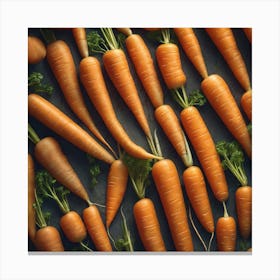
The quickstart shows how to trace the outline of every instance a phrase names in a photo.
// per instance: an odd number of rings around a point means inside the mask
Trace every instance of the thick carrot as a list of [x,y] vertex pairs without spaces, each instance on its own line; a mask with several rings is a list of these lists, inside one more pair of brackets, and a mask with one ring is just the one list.
[[106,227],[108,228],[111,224],[119,208],[124,196],[127,187],[128,175],[128,170],[126,166],[122,161],[121,159],[117,159],[119,160],[114,161],[110,167],[109,173],[107,179],[106,202]]
[[205,63],[199,43],[197,38],[192,28],[174,28],[174,31],[185,53],[196,69],[202,77],[203,79],[207,77],[208,75],[207,69]]
[[156,108],[164,104],[163,97],[163,92],[159,81],[151,54],[148,48],[143,39],[140,35],[136,34],[131,34],[133,35],[128,36],[125,41],[127,50],[135,68],[137,74],[142,83],[143,86],[153,106]]
[[117,118],[105,83],[100,64],[98,60],[94,57],[88,57],[83,59],[80,63],[80,79],[97,111],[98,111],[106,126],[111,133],[114,138],[126,152],[137,158],[147,159],[150,158],[155,158],[155,156],[147,152],[141,147],[135,144],[129,137],[122,126]]
[[249,120],[252,121],[252,91],[250,90],[246,92],[242,95],[240,102],[241,100],[241,106]]
[[112,247],[107,233],[101,217],[100,213],[98,209],[95,205],[92,205],[83,210],[83,219],[85,223],[88,232],[97,250],[102,251],[112,251]]
[[87,57],[89,56],[89,52],[87,42],[86,36],[86,32],[85,28],[72,28],[72,33],[77,46],[79,51],[82,58]]
[[38,37],[32,36],[28,36],[28,63],[31,64],[36,64],[43,60],[46,56],[46,48],[44,44]]
[[41,122],[50,129],[83,151],[89,154],[93,157],[103,161],[110,164],[115,160],[113,156],[108,152],[99,144],[84,130],[55,106],[41,96],[34,94],[29,94],[28,99],[28,111],[30,115],[36,119]]
[[202,81],[201,86],[203,92],[207,98],[209,102],[221,119],[231,133],[240,144],[243,148],[248,156],[251,157],[251,149],[252,149],[250,136],[244,120],[237,104],[228,86],[222,77],[216,74],[212,74]]
[[234,75],[242,87],[246,91],[251,89],[250,79],[247,71],[245,63],[241,54],[239,50],[235,39],[232,30],[229,28],[206,28],[206,31],[217,48],[222,55],[232,71]]
[[132,34],[132,30],[129,28],[116,28],[117,30],[127,36],[130,36]]
[[157,162],[153,165],[152,172],[152,176],[159,194],[169,226],[174,244],[177,251],[193,251],[193,243],[191,233],[189,227],[187,218],[187,214],[182,191],[179,177],[177,169],[175,165],[170,159],[164,159]]
[[34,242],[37,229],[36,228],[36,215],[35,210],[33,206],[35,202],[35,179],[34,162],[32,157],[29,153],[28,156],[28,235],[32,242]]
[[242,186],[237,189],[237,190],[235,194],[235,198],[237,214],[239,230],[241,235],[244,239],[246,239],[250,236],[251,232],[252,222],[252,188],[249,186]]
[[252,28],[243,28],[243,30],[250,43],[252,43]]
[[166,251],[165,245],[161,234],[159,222],[157,217],[155,208],[153,203],[151,199],[147,198],[143,198],[134,204],[133,211],[135,220],[140,237],[146,251]]
[[207,232],[213,233],[215,228],[214,225],[214,220],[210,203],[206,188],[206,186],[203,175],[200,168],[196,166],[191,166],[184,171],[183,175],[183,179],[187,195],[197,217],[200,222]]

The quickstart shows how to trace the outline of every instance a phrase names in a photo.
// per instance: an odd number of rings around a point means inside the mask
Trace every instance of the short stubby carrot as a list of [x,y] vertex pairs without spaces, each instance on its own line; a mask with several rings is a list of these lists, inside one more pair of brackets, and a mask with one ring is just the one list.
[[236,223],[234,218],[230,216],[225,216],[227,217],[220,217],[217,222],[216,225],[216,229],[217,249],[220,251],[235,251],[236,247]]
[[200,45],[196,36],[192,28],[174,28],[174,31],[185,53],[196,69],[202,77],[203,79],[207,77],[208,75],[207,69],[205,63],[200,46]]
[[172,160],[164,159],[157,162],[153,165],[152,172],[152,176],[159,194],[169,226],[174,244],[177,251],[193,251],[194,248],[191,234],[188,223],[187,217],[187,213],[183,195],[180,182],[179,175],[176,167]]
[[223,168],[221,162],[220,158],[216,150],[215,144],[207,127],[198,110],[193,105],[184,109],[181,113],[181,118],[182,124],[189,139],[195,151],[204,172],[216,199],[220,201],[226,201],[229,195],[228,188]]
[[94,244],[96,249],[99,251],[112,251],[112,247],[107,233],[101,217],[100,213],[98,209],[95,205],[91,205],[83,210],[83,219],[85,223],[88,232]]
[[201,86],[202,90],[206,97],[209,102],[221,119],[231,133],[240,144],[248,156],[251,157],[251,153],[252,147],[251,142],[251,138],[249,133],[245,122],[238,106],[228,86],[222,77],[216,74],[212,74],[202,81]]
[[34,242],[37,229],[36,228],[36,214],[33,205],[35,201],[35,177],[34,162],[32,157],[31,154],[28,154],[28,235],[32,242]]
[[252,91],[250,90],[246,92],[242,95],[240,102],[241,102],[241,106],[249,120],[252,121]]
[[85,28],[72,28],[72,33],[79,51],[82,58],[89,56],[88,45],[87,43],[86,32]]
[[143,198],[134,204],[133,211],[136,224],[140,237],[146,251],[166,251],[166,249],[163,238],[161,233],[160,226],[157,216],[153,201],[148,198]]
[[141,81],[146,93],[148,96],[154,108],[156,108],[164,104],[163,97],[163,93],[158,77],[154,64],[150,51],[147,46],[142,37],[138,34],[133,34],[128,36],[125,41],[127,50],[135,68],[136,72],[138,76]]
[[84,130],[77,124],[55,106],[51,103],[42,97],[36,94],[28,94],[28,111],[29,115],[33,117],[42,123],[50,129],[74,145],[83,151],[89,154],[93,157],[110,164],[115,160],[114,157],[97,142]]

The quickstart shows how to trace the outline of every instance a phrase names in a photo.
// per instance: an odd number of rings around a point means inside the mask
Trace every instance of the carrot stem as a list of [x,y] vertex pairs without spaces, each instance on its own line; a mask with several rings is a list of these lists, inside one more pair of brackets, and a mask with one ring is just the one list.
[[28,136],[29,140],[31,140],[33,144],[37,145],[36,144],[41,140],[35,131],[28,122]]
[[166,44],[164,43],[169,43],[170,41],[170,32],[168,28],[163,28],[161,31],[163,39],[162,42],[162,43]]
[[80,244],[82,247],[88,251],[92,252],[93,250],[86,245],[82,240],[80,243]]
[[42,211],[41,207],[41,203],[38,198],[36,188],[34,192],[35,198],[35,202],[33,206],[35,208],[36,214],[36,223],[40,229],[41,228],[48,226],[47,225],[47,224]]
[[210,251],[212,243],[214,236],[215,232],[212,232],[208,246],[208,250],[206,251]]
[[112,28],[101,28],[101,31],[107,43],[111,50],[118,49],[120,48],[115,36],[113,32]]
[[227,209],[225,202],[226,201],[221,202],[223,203],[224,211],[224,217],[227,217],[225,218],[229,217]]

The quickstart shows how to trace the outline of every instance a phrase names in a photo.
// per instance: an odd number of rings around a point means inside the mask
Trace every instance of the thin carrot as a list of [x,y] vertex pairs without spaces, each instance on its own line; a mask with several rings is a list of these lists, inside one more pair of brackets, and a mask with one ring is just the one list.
[[72,33],[79,51],[82,58],[89,56],[88,45],[87,46],[86,32],[85,28],[72,28]]
[[31,64],[36,64],[42,61],[46,56],[46,48],[44,44],[38,37],[32,36],[28,36],[28,63]]
[[93,157],[110,164],[115,160],[113,156],[108,152],[99,144],[84,130],[71,119],[56,107],[48,101],[42,97],[36,94],[29,94],[28,99],[28,111],[30,115],[39,121],[59,135],[83,151],[89,154]]
[[36,232],[37,231],[36,226],[36,215],[35,210],[33,206],[35,202],[35,179],[34,162],[32,157],[29,153],[28,156],[28,233],[29,237],[33,243],[34,243]]
[[250,79],[247,71],[245,63],[241,54],[239,50],[235,39],[232,30],[229,28],[206,28],[206,31],[217,48],[224,58],[226,62],[229,66],[237,80],[243,88],[243,89],[247,91],[251,89]]
[[208,75],[207,69],[204,60],[200,46],[197,38],[192,28],[174,28],[174,31],[185,53],[196,69],[202,77],[203,79],[207,77]]
[[136,72],[138,76],[141,81],[146,93],[148,96],[153,106],[156,108],[163,105],[163,93],[157,74],[152,57],[150,51],[144,41],[142,37],[138,34],[133,34],[128,36],[125,41],[127,50],[135,68]]
[[252,43],[252,28],[243,28],[243,30],[246,36],[250,43]]
[[117,30],[127,36],[130,36],[132,34],[132,30],[129,28],[116,28]]
[[126,152],[138,158],[154,158],[155,156],[147,152],[141,147],[135,144],[129,137],[122,126],[117,118],[105,83],[100,64],[98,60],[94,57],[90,57],[84,58],[80,63],[80,79],[97,111],[98,111],[106,126],[111,133],[114,138]]
[[202,81],[201,86],[202,90],[209,102],[215,110],[223,122],[231,133],[240,144],[243,148],[248,156],[251,157],[251,149],[252,149],[250,136],[244,120],[237,104],[228,86],[222,77],[216,74],[212,74]]
[[246,92],[242,95],[240,102],[241,100],[241,106],[249,120],[252,121],[252,91],[250,90]]
[[110,167],[109,173],[107,178],[106,201],[106,227],[109,228],[120,206],[124,196],[127,187],[128,175],[128,171],[126,166],[121,159],[117,159],[119,160],[114,161]]
[[112,247],[107,233],[101,217],[100,213],[98,209],[95,205],[90,205],[90,206],[84,209],[83,212],[83,219],[85,223],[88,232],[97,250],[102,251],[112,251]]

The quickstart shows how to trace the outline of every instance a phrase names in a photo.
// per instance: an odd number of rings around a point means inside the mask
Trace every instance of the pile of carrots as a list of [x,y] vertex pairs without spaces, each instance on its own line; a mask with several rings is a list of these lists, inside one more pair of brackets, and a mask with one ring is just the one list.
[[[252,91],[251,64],[252,30],[247,28],[57,28],[28,29],[28,73],[42,73],[45,82],[52,86],[53,94],[47,96],[28,87],[28,247],[29,251],[161,251],[207,252],[252,251],[252,189],[251,179],[252,157],[252,135],[248,127],[252,125]],[[89,158],[93,159],[95,166],[101,173],[94,178],[95,186],[90,186],[92,175]]]

